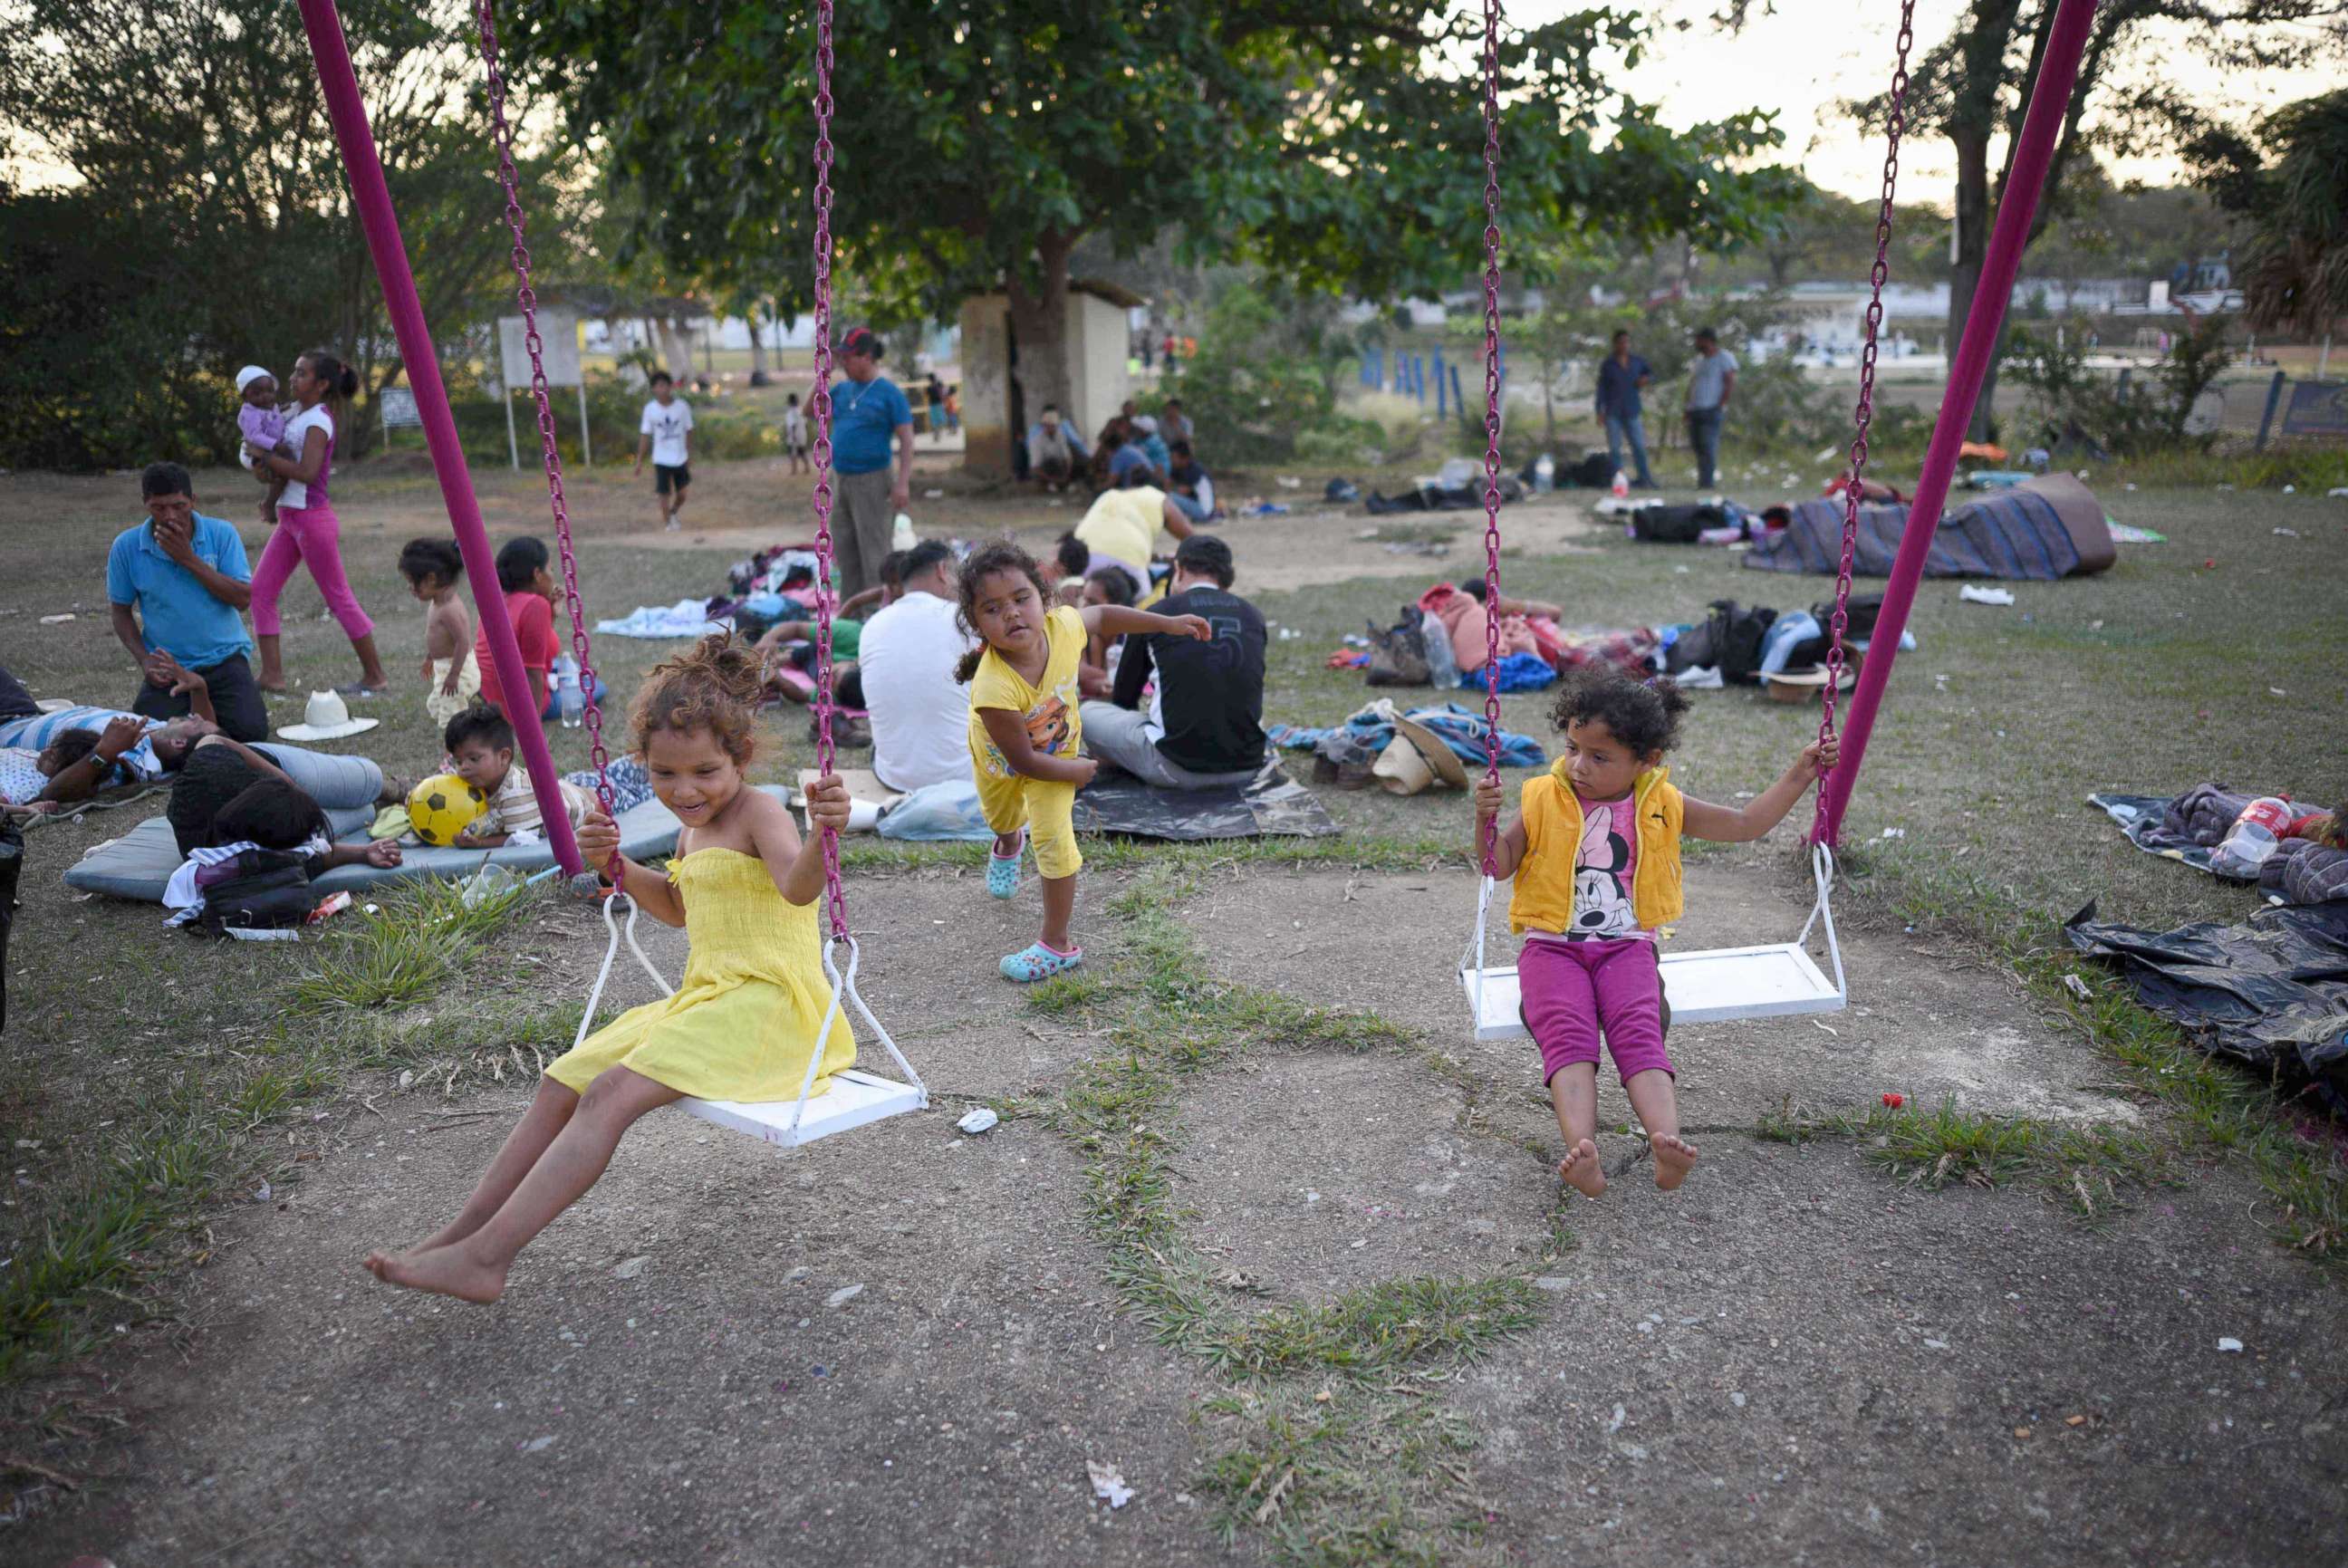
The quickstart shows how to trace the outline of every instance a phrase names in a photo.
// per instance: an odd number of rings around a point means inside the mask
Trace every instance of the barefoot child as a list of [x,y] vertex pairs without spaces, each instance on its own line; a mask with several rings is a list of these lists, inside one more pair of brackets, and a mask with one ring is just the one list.
[[[685,825],[665,873],[621,859],[620,885],[650,915],[687,931],[688,958],[683,984],[672,998],[631,1010],[551,1065],[534,1099],[457,1216],[437,1234],[407,1251],[372,1253],[366,1264],[386,1282],[484,1303],[499,1298],[516,1253],[594,1183],[633,1120],[684,1096],[757,1102],[796,1099],[811,1051],[823,1051],[815,1094],[854,1061],[854,1042],[844,1016],[819,1043],[829,996],[820,968],[817,903],[825,883],[820,836],[801,840],[785,806],[745,783],[761,684],[758,657],[744,645],[716,635],[652,670],[632,714],[634,743],[659,797]],[[838,777],[827,776],[808,789],[812,820],[835,830],[848,822],[850,796]],[[580,847],[592,864],[607,865],[620,841],[615,824],[597,810],[580,831]]]
[[481,685],[470,610],[459,590],[463,575],[462,556],[452,541],[418,539],[404,547],[398,564],[416,598],[427,605],[426,648],[421,675],[427,688],[425,707],[433,724],[444,727],[470,706]]
[[1163,633],[1210,639],[1209,623],[1198,616],[1169,617],[1116,605],[1047,606],[1047,589],[1035,562],[1014,544],[997,543],[977,549],[961,568],[961,622],[983,642],[957,665],[955,679],[971,686],[968,738],[982,810],[997,836],[988,866],[987,892],[1004,900],[1015,895],[1021,853],[1032,836],[1043,883],[1044,922],[1040,941],[1000,961],[1003,975],[1018,983],[1039,980],[1074,969],[1083,957],[1070,935],[1076,873],[1081,863],[1071,817],[1075,792],[1093,778],[1097,763],[1080,755],[1079,669],[1089,635]]
[[[1779,821],[1838,753],[1834,741],[1808,745],[1775,784],[1740,810],[1685,798],[1669,782],[1663,755],[1673,746],[1689,701],[1667,678],[1640,684],[1611,666],[1569,676],[1552,712],[1565,744],[1550,772],[1523,784],[1520,814],[1506,822],[1495,843],[1495,876],[1517,879],[1510,903],[1511,929],[1526,936],[1519,960],[1523,1018],[1540,1048],[1552,1105],[1568,1149],[1560,1174],[1585,1196],[1597,1198],[1606,1184],[1596,1150],[1596,1075],[1601,1035],[1653,1150],[1659,1188],[1680,1186],[1697,1153],[1680,1135],[1655,942],[1656,930],[1682,914],[1681,837],[1735,842],[1759,839]],[[1502,787],[1488,781],[1478,785],[1476,856],[1481,860],[1484,830],[1502,810]]]

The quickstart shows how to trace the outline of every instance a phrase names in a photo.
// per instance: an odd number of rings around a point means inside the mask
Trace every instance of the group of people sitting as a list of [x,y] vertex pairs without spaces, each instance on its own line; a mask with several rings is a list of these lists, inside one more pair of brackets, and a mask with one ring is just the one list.
[[1092,492],[1144,487],[1162,490],[1191,521],[1205,521],[1217,515],[1213,481],[1195,454],[1192,428],[1179,398],[1169,398],[1160,416],[1142,414],[1134,399],[1127,399],[1089,446],[1056,405],[1047,405],[1025,436],[1026,476],[1048,491],[1057,492],[1083,480]]
[[[1107,491],[1037,565],[1056,603],[1074,606],[1146,607],[1162,616],[1203,616],[1214,634],[1205,641],[1165,634],[1088,637],[1078,673],[1083,733],[1095,759],[1160,789],[1192,789],[1245,783],[1261,772],[1267,753],[1262,721],[1266,634],[1262,614],[1231,590],[1237,569],[1228,542],[1196,531],[1168,493],[1142,487]],[[878,605],[848,639],[835,634],[834,655],[851,658],[836,671],[841,704],[867,711],[875,773],[884,787],[900,794],[973,779],[969,690],[955,671],[980,643],[960,585],[963,562],[945,542],[931,540],[888,558]],[[770,655],[809,628],[786,624],[767,634]],[[1161,528],[1178,542],[1169,563],[1152,562]]]

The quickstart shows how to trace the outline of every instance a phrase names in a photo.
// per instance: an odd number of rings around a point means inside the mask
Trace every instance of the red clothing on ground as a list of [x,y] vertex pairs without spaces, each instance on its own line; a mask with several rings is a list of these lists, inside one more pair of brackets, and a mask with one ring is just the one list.
[[[506,612],[512,623],[523,661],[529,669],[533,713],[544,711],[551,688],[551,669],[561,650],[554,627],[552,608],[549,601],[533,592],[520,591],[505,594]],[[477,633],[476,652],[481,680],[480,700],[503,707],[501,688],[489,649],[485,625]]]

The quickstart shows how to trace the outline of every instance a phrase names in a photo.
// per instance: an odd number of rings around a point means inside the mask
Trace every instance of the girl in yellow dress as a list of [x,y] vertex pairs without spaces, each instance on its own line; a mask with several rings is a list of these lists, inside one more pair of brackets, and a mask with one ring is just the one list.
[[[651,916],[686,928],[690,951],[683,984],[671,998],[627,1012],[550,1066],[536,1097],[458,1215],[440,1233],[406,1252],[370,1253],[366,1266],[386,1282],[482,1303],[498,1299],[517,1253],[598,1180],[626,1129],[646,1113],[685,1096],[757,1102],[796,1099],[829,999],[820,967],[817,904],[825,885],[820,834],[802,840],[783,803],[745,783],[763,676],[756,651],[719,634],[653,669],[631,714],[634,743],[655,794],[684,824],[665,873],[621,859],[621,886]],[[845,827],[850,798],[837,776],[826,776],[807,791],[817,827]],[[598,808],[579,829],[579,849],[592,865],[608,865],[620,841],[616,826]],[[843,1016],[825,1040],[816,1094],[855,1059],[854,1041]]]
[[1000,961],[1001,973],[1014,982],[1034,982],[1073,970],[1083,959],[1070,934],[1076,873],[1082,862],[1072,821],[1074,794],[1096,774],[1097,762],[1081,755],[1079,667],[1090,635],[1137,633],[1212,637],[1210,625],[1200,615],[1171,617],[1117,605],[1053,606],[1036,562],[1014,545],[1000,543],[979,548],[963,564],[959,578],[962,621],[983,645],[964,656],[954,676],[971,687],[969,742],[982,811],[997,836],[989,861],[987,891],[1004,900],[1015,895],[1022,851],[1032,840],[1042,881],[1044,921],[1040,941]]

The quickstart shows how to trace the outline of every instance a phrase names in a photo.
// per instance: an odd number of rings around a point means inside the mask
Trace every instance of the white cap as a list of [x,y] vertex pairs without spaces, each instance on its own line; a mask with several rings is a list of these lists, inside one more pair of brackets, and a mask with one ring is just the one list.
[[254,365],[248,365],[238,371],[235,379],[236,389],[241,396],[253,381],[261,379],[275,380],[273,373],[264,367]]
[[1159,427],[1157,419],[1153,417],[1143,415],[1137,415],[1132,421],[1133,427],[1146,434],[1155,434]]

